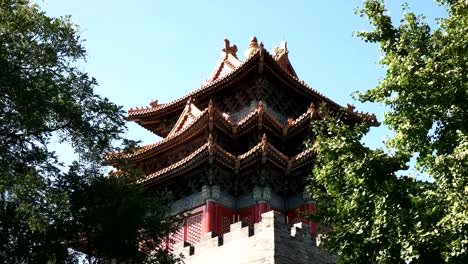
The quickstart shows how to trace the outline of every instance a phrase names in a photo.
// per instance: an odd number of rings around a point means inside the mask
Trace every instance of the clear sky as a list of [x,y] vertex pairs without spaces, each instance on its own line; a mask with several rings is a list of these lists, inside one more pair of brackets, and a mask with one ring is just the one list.
[[[376,63],[380,56],[377,45],[368,44],[351,34],[356,31],[371,29],[366,19],[354,14],[354,10],[363,2],[354,0],[324,1],[218,1],[210,0],[188,1],[173,0],[169,1],[73,0],[46,0],[38,2],[50,16],[72,15],[72,21],[80,26],[82,37],[89,56],[82,68],[99,81],[98,93],[109,98],[126,109],[145,106],[154,99],[162,103],[174,100],[198,88],[205,79],[209,77],[220,57],[224,38],[228,39],[239,48],[238,54],[242,61],[251,36],[255,36],[270,50],[284,40],[288,41],[289,57],[299,77],[312,87],[342,105],[353,103],[359,111],[372,112],[382,121],[384,108],[377,104],[361,104],[352,100],[352,91],[362,91],[375,87],[385,71]],[[412,11],[425,14],[429,20],[445,13],[432,0],[408,2]],[[145,144],[153,143],[158,137],[134,124],[129,124],[128,137],[140,140]],[[386,135],[392,133],[384,125],[373,129],[365,141],[368,146],[380,147]],[[394,21],[400,21],[402,1],[386,1]]]

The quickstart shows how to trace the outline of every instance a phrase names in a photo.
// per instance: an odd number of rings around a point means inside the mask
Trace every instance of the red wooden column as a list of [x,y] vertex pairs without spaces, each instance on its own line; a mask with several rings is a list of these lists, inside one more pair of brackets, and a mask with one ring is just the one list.
[[[312,213],[315,212],[316,208],[316,204],[315,201],[312,200],[311,193],[307,192],[304,192],[303,194],[303,198],[305,202],[304,207],[303,205],[303,210],[308,213]],[[310,227],[310,232],[315,235],[317,232],[318,223],[311,221],[307,221],[306,224],[308,224]]]
[[261,201],[260,201],[256,204],[255,209],[255,221],[256,223],[261,221],[261,215],[266,212],[270,211],[270,207],[267,202]]
[[218,233],[217,226],[218,228],[217,209],[218,205],[216,201],[219,198],[220,194],[219,186],[210,186],[206,185],[202,187],[202,196],[205,200],[205,206],[203,214],[203,226],[202,233],[205,234],[211,232]]
[[208,199],[206,201],[204,213],[204,224],[203,233],[214,232],[218,231],[216,229],[215,231],[216,223],[216,208],[217,204],[214,200]]

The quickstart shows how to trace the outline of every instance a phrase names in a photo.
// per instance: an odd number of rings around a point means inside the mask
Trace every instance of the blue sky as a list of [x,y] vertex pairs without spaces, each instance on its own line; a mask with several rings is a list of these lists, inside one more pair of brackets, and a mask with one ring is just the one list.
[[[376,104],[361,104],[352,100],[351,92],[362,91],[375,87],[385,71],[377,63],[380,56],[377,45],[368,44],[351,34],[356,31],[371,29],[366,19],[354,14],[354,10],[363,2],[354,0],[346,1],[212,1],[208,0],[192,1],[173,1],[46,0],[38,2],[50,16],[72,15],[72,21],[80,26],[81,35],[89,55],[86,63],[79,65],[99,82],[96,92],[123,106],[126,111],[132,107],[146,106],[153,99],[162,103],[174,100],[195,89],[210,75],[219,59],[225,37],[238,46],[241,60],[251,37],[255,35],[270,50],[284,40],[288,41],[289,57],[299,77],[312,87],[342,105],[349,103],[356,105],[357,110],[375,113],[379,120],[383,120],[383,106]],[[433,1],[415,1],[409,1],[410,9],[424,14],[430,19],[445,14]],[[134,124],[129,124],[128,137],[140,140],[145,144],[153,143],[158,137]],[[365,141],[367,146],[380,147],[386,135],[392,133],[384,125],[373,129]],[[390,12],[395,22],[400,20],[402,1],[386,1]]]

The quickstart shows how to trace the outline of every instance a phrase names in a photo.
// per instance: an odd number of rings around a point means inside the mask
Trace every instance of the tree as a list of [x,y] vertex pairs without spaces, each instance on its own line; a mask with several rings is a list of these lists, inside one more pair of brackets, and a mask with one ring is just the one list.
[[175,232],[180,219],[177,215],[172,216],[168,215],[171,203],[171,196],[167,193],[150,193],[142,185],[136,184],[131,179],[135,174],[121,174],[117,177],[93,177],[91,184],[82,184],[83,175],[79,166],[74,166],[65,177],[60,188],[68,193],[70,210],[68,216],[72,220],[62,222],[64,228],[72,231],[66,240],[69,245],[90,255],[89,260],[93,263],[100,263],[113,259],[120,263],[179,263],[180,259],[167,251],[169,233]]
[[[130,262],[135,257],[140,264],[145,256],[149,259],[151,251],[140,251],[141,243],[158,242],[172,230],[167,218],[167,195],[150,196],[141,186],[129,184],[130,177],[107,177],[100,163],[104,153],[118,150],[111,144],[121,140],[125,119],[121,107],[94,93],[97,81],[76,68],[77,61],[85,60],[86,54],[78,33],[78,27],[71,22],[70,17],[50,18],[35,5],[26,0],[5,0],[0,2],[0,224],[0,263],[39,263],[72,261],[76,259],[70,247],[78,247],[75,239],[80,238],[81,245],[88,243],[93,246],[91,252],[98,252],[97,261],[113,258]],[[58,155],[49,149],[50,140],[69,143],[79,156],[79,162],[75,162],[68,171],[64,171]],[[118,242],[127,241],[127,244],[111,243],[98,244],[104,235],[115,234],[111,238]],[[170,262],[173,258],[159,247],[154,247],[155,252]],[[125,232],[121,232],[123,220],[128,221]],[[100,201],[99,205],[92,201]]]
[[[447,11],[448,17],[437,19],[437,28],[431,28],[423,16],[417,16],[404,5],[404,16],[396,27],[387,13],[383,0],[366,0],[359,12],[361,16],[366,16],[374,28],[371,32],[356,33],[367,42],[378,43],[383,56],[380,62],[386,69],[386,74],[377,87],[357,95],[362,102],[379,102],[388,107],[384,121],[396,134],[386,143],[393,156],[381,150],[371,150],[360,144],[360,139],[368,130],[360,125],[353,126],[337,125],[337,121],[316,122],[317,139],[314,145],[318,153],[317,166],[314,173],[312,190],[328,202],[322,203],[320,216],[332,226],[327,243],[330,249],[340,253],[342,263],[397,263],[407,261],[411,263],[466,263],[468,259],[468,141],[468,18],[468,1],[436,1]],[[416,157],[416,168],[433,178],[433,182],[423,182],[412,179],[409,175],[397,176],[395,172],[403,167],[410,157]]]

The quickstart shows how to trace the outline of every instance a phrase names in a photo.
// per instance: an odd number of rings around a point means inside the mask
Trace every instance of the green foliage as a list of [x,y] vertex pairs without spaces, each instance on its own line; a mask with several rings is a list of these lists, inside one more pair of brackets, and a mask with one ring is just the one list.
[[[380,62],[386,69],[386,74],[377,87],[358,95],[362,102],[378,102],[388,107],[384,121],[396,133],[386,144],[396,155],[389,155],[380,150],[370,150],[361,145],[360,139],[368,130],[360,125],[351,127],[331,121],[317,123],[317,140],[315,146],[318,152],[317,167],[314,171],[313,189],[318,197],[324,199],[320,215],[332,226],[328,241],[328,247],[341,255],[343,263],[397,263],[407,261],[411,263],[468,263],[468,257],[468,87],[468,1],[437,1],[447,12],[448,16],[437,20],[437,28],[431,28],[423,16],[414,15],[405,4],[403,18],[396,27],[381,0],[366,0],[359,14],[368,18],[374,30],[356,33],[367,42],[378,43],[383,56]],[[396,177],[395,172],[411,157],[417,157],[416,167],[435,180],[431,183],[418,182],[406,176]],[[330,137],[320,131],[328,131]]]
[[440,257],[437,253],[429,250],[442,246],[439,241],[417,240],[416,236],[425,235],[427,222],[440,215],[440,210],[435,210],[421,214],[421,210],[429,208],[438,201],[432,199],[420,200],[426,191],[432,188],[430,184],[416,181],[410,177],[396,175],[398,171],[405,168],[409,157],[400,153],[389,155],[381,150],[372,150],[364,146],[361,142],[362,137],[369,131],[368,124],[347,125],[338,119],[328,116],[323,120],[313,122],[315,139],[312,145],[317,154],[309,191],[319,203],[316,218],[326,226],[330,226],[324,245],[331,252],[339,254],[341,263],[402,263],[411,258],[418,258],[411,263],[427,263],[428,259],[436,262]]
[[[94,93],[97,81],[75,67],[77,62],[85,59],[86,54],[78,34],[78,27],[70,22],[70,17],[50,18],[35,5],[26,0],[2,0],[0,4],[0,211],[0,263],[38,263],[76,261],[76,257],[69,248],[81,249],[96,254],[95,264],[110,258],[141,263],[145,257],[150,259],[149,250],[138,251],[146,244],[155,251],[155,255],[167,259],[159,263],[171,263],[173,258],[158,246],[161,238],[173,229],[167,216],[167,194],[147,194],[141,186],[129,185],[128,177],[122,178],[107,177],[100,164],[104,153],[115,151],[111,143],[122,140],[125,120],[121,107]],[[51,141],[68,142],[79,157],[79,162],[74,163],[68,172],[62,171],[62,166],[56,154],[48,148]]]
[[88,184],[82,184],[83,171],[76,164],[64,178],[61,190],[66,190],[69,195],[69,218],[73,221],[63,221],[65,228],[73,230],[72,235],[65,241],[74,248],[92,255],[94,262],[99,263],[103,260],[115,259],[119,263],[178,263],[177,258],[165,250],[170,232],[176,232],[177,224],[180,220],[178,216],[168,216],[171,203],[171,196],[167,194],[161,194],[149,193],[142,185],[130,184],[124,174],[117,177],[101,177],[95,178]]

